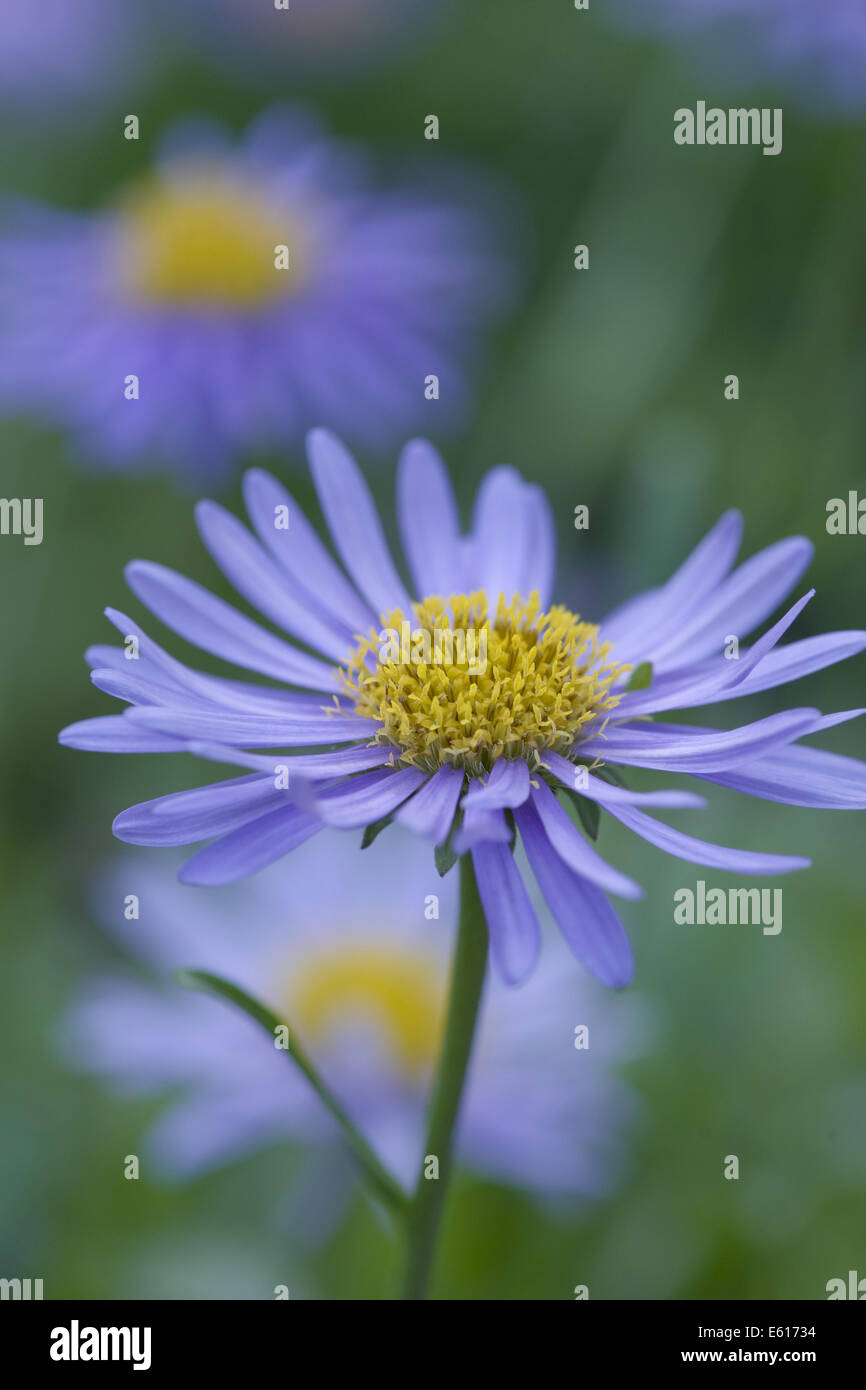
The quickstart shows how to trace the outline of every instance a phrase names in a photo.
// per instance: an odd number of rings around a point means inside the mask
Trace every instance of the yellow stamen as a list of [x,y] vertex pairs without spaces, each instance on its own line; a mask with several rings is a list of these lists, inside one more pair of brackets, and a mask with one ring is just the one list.
[[[536,592],[526,602],[515,596],[509,605],[501,594],[492,623],[485,592],[443,598],[434,596],[412,606],[416,625],[411,636],[426,632],[434,639],[429,642],[414,641],[408,653],[405,642],[396,660],[378,633],[360,643],[342,675],[357,714],[380,721],[379,742],[394,746],[398,760],[431,771],[445,764],[463,768],[473,776],[489,772],[498,758],[525,759],[535,769],[544,750],[567,753],[585,724],[614,709],[621,697],[609,688],[629,667],[609,662],[610,645],[598,643],[598,627],[584,622],[560,605],[542,613]],[[457,648],[456,640],[438,643],[442,658],[436,659],[436,632],[466,633],[466,645],[477,660],[448,660],[447,647]],[[383,618],[383,629],[400,634],[407,618],[399,611]],[[486,661],[477,659],[483,649]]]
[[[167,178],[153,177],[130,192],[120,208],[118,253],[120,278],[130,294],[145,301],[254,308],[285,294],[303,278],[306,251],[296,226],[289,227],[284,217],[258,191],[212,166],[196,164]],[[288,249],[288,268],[278,268],[277,260],[285,261],[285,254],[276,250],[283,245]]]

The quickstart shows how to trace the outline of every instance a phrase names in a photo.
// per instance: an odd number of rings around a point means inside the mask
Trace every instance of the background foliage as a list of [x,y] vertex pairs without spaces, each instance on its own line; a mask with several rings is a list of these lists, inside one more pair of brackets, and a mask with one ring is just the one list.
[[[424,161],[448,149],[493,168],[526,204],[525,295],[479,365],[480,392],[470,428],[444,443],[465,505],[487,467],[505,460],[549,489],[560,531],[559,597],[592,619],[631,590],[661,580],[727,505],[744,509],[747,553],[793,531],[814,540],[817,595],[798,624],[798,635],[862,625],[863,538],[826,535],[825,502],[865,483],[862,460],[866,367],[862,183],[866,138],[863,126],[797,113],[796,102],[768,87],[735,92],[755,105],[784,105],[784,153],[772,160],[751,149],[679,149],[672,143],[672,111],[701,97],[727,105],[734,88],[692,73],[668,43],[635,42],[566,3],[472,0],[389,70],[352,74],[318,91],[165,50],[155,79],[90,122],[5,120],[0,136],[5,189],[78,208],[98,205],[139,166],[166,121],[194,110],[214,111],[238,128],[269,99],[305,95],[340,132]],[[135,1151],[155,1103],[113,1103],[97,1082],[67,1075],[56,1058],[56,1022],[81,979],[113,956],[86,909],[89,874],[112,852],[111,816],[131,803],[190,783],[190,764],[178,759],[89,757],[56,747],[58,728],[109,706],[88,683],[81,655],[88,642],[110,640],[101,608],[128,603],[120,569],[134,555],[164,562],[220,589],[194,530],[190,498],[168,477],[128,478],[74,472],[64,439],[28,419],[0,427],[1,494],[45,498],[45,540],[39,548],[1,540],[2,872],[0,1272],[44,1276],[47,1297],[263,1298],[280,1282],[301,1298],[391,1297],[396,1258],[389,1234],[360,1195],[320,1250],[299,1247],[283,1217],[303,1155],[278,1148],[182,1188],[122,1180],[120,1155]],[[784,931],[773,939],[750,927],[675,927],[671,895],[703,872],[663,857],[606,820],[602,852],[649,887],[646,902],[625,907],[637,958],[637,987],[657,1018],[653,1048],[630,1072],[645,1105],[627,1179],[604,1204],[546,1208],[509,1189],[460,1178],[437,1279],[443,1297],[568,1299],[579,1282],[596,1298],[823,1298],[826,1281],[866,1261],[866,951],[862,822],[715,793],[698,832],[719,841],[813,855],[814,869],[784,882]],[[813,676],[790,702],[839,709],[858,704],[863,660]],[[367,458],[379,503],[393,521],[391,458]],[[301,454],[266,461],[312,503]],[[725,711],[732,721],[781,709],[785,694],[774,691]],[[822,746],[864,755],[857,724],[830,732]],[[139,145],[120,138],[124,111],[142,115]],[[440,150],[421,139],[428,111],[442,121]],[[590,244],[590,272],[572,269],[574,243]],[[741,1181],[722,1180],[723,1155],[740,1155]],[[725,373],[740,375],[741,401],[723,400]],[[588,534],[570,524],[576,503],[590,505]],[[237,483],[222,500],[238,506]]]

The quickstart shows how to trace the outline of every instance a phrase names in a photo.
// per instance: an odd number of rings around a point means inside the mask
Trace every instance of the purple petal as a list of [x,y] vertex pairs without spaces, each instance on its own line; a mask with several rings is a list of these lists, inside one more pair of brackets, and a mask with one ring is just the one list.
[[397,771],[375,771],[363,774],[318,792],[309,789],[307,806],[325,824],[344,829],[358,828],[374,823],[392,812],[425,782],[427,774],[414,767],[407,767]]
[[575,872],[606,890],[628,898],[640,898],[644,892],[638,884],[608,864],[583,837],[546,783],[540,782],[532,791],[530,800],[539,817],[547,838],[560,858]]
[[[248,512],[260,538],[290,577],[314,597],[335,617],[343,621],[355,634],[366,634],[375,623],[376,615],[368,607],[329,554],[301,509],[278,481],[265,471],[254,468],[244,476],[244,497]],[[278,529],[275,524],[278,508],[287,508],[289,529]]]
[[323,828],[320,821],[308,815],[295,804],[279,808],[258,819],[251,821],[200,850],[187,861],[178,874],[182,882],[199,885],[222,885],[247,876],[260,870],[289,852]]
[[578,746],[582,756],[598,756],[611,763],[676,772],[720,771],[736,766],[746,757],[755,756],[779,744],[790,742],[815,728],[815,721],[821,717],[816,709],[805,708],[783,712],[732,730],[722,731],[656,723],[646,729],[637,729],[630,726],[618,726],[605,736]]
[[[851,630],[826,634],[799,640],[767,654],[756,668],[749,672],[746,679],[734,685],[725,685],[714,691],[708,678],[718,669],[719,657],[695,665],[685,678],[680,672],[661,678],[647,692],[635,692],[636,704],[631,705],[632,695],[625,696],[617,708],[617,715],[627,712],[628,717],[649,711],[636,703],[642,695],[652,701],[654,691],[675,691],[678,699],[653,706],[654,710],[694,707],[754,694],[794,681],[857,654],[866,647],[866,632]],[[707,684],[705,694],[696,688],[705,680]]]
[[521,759],[507,760],[500,757],[485,784],[478,780],[472,782],[463,803],[464,808],[483,809],[500,809],[517,807],[526,800],[530,792],[530,779],[528,765]]
[[761,551],[737,569],[702,606],[691,620],[680,624],[668,640],[657,645],[648,654],[660,673],[706,656],[719,649],[728,633],[744,637],[769,616],[803,574],[812,557],[813,545],[803,537],[791,537]]
[[215,562],[237,591],[254,607],[297,639],[341,664],[345,662],[353,647],[352,632],[338,619],[323,620],[315,614],[309,601],[299,597],[287,578],[237,518],[214,502],[202,501],[196,507],[196,520],[202,540]]
[[230,662],[289,683],[315,690],[328,691],[339,690],[339,683],[333,669],[317,659],[296,651],[199,585],[163,566],[137,560],[126,567],[125,576],[134,593],[166,626],[202,649]]
[[327,753],[304,755],[259,755],[242,752],[231,747],[192,740],[183,744],[185,751],[210,761],[246,767],[276,776],[278,769],[287,768],[290,774],[298,774],[308,781],[320,780],[344,776],[382,766],[388,761],[390,750],[382,746],[360,745]]
[[765,875],[788,872],[810,866],[810,859],[733,849],[706,842],[686,835],[654,820],[642,812],[624,807],[610,806],[608,812],[641,837],[672,856],[717,869],[754,875]]
[[[135,636],[139,645],[139,658],[131,662],[120,648],[99,647],[90,651],[110,654],[107,663],[115,669],[151,674],[163,685],[172,685],[181,695],[191,696],[196,703],[201,701],[249,713],[291,713],[305,705],[321,707],[323,702],[319,696],[305,695],[215,676],[191,669],[168,654],[130,618],[114,609],[104,610],[109,620],[124,637]],[[165,700],[167,704],[184,702],[176,700]]]
[[453,847],[456,853],[462,854],[485,842],[510,844],[512,836],[502,811],[497,809],[477,809],[471,806],[464,813],[462,821],[454,836]]
[[528,539],[520,583],[520,592],[527,596],[534,591],[538,591],[541,608],[546,609],[550,603],[554,580],[556,556],[556,535],[550,505],[543,489],[529,484],[524,490],[523,506],[528,530]]
[[362,594],[367,598],[377,615],[386,615],[399,608],[407,618],[412,614],[411,600],[398,575],[388,550],[380,520],[366,483],[354,460],[337,438],[325,430],[316,429],[308,437],[308,454],[314,481],[324,515],[340,557]]
[[449,476],[439,453],[426,440],[412,440],[404,449],[400,459],[397,487],[398,512],[402,542],[417,593],[424,597],[435,595],[446,597],[462,589],[459,543],[459,519]]
[[74,723],[63,729],[57,737],[60,744],[85,751],[117,753],[145,753],[183,751],[185,746],[183,740],[155,733],[136,727],[121,714],[91,718]]
[[736,557],[742,537],[742,514],[732,509],[725,513],[663,587],[638,595],[607,617],[601,624],[601,639],[615,643],[619,660],[640,661],[682,621],[683,615],[701,603],[720,583],[728,573]]
[[242,747],[281,747],[323,745],[352,742],[375,733],[380,726],[377,721],[339,714],[332,718],[324,714],[318,717],[277,717],[247,716],[219,711],[201,711],[178,708],[158,709],[151,707],[136,707],[126,711],[125,718],[149,729],[183,739],[235,743]]
[[519,984],[533,970],[540,948],[540,929],[526,889],[510,848],[506,844],[486,842],[476,846],[471,853],[479,894],[488,924],[492,957],[501,976],[510,984]]
[[624,694],[617,708],[617,718],[630,719],[644,714],[679,708],[684,709],[726,698],[763,662],[814,594],[816,590],[811,590],[796,602],[775,625],[736,660],[727,660],[719,656],[695,675],[695,668],[687,669],[685,675],[662,677],[645,691]]
[[406,802],[396,811],[396,820],[408,829],[438,845],[444,842],[452,824],[463,782],[463,772],[457,769],[443,766]]
[[796,745],[748,762],[735,771],[707,776],[709,781],[758,798],[800,806],[827,809],[866,809],[866,764],[855,759],[812,748]]
[[530,865],[549,908],[571,949],[584,966],[608,987],[619,988],[629,984],[633,974],[633,958],[628,938],[618,917],[601,891],[566,865],[550,842],[534,804],[530,801],[514,814]]
[[510,602],[515,593],[520,593],[528,558],[530,532],[535,524],[522,511],[524,486],[517,472],[513,468],[499,467],[487,472],[477,494],[473,526],[475,552],[480,567],[474,586],[484,590],[494,613],[500,593]]
[[[575,765],[560,755],[547,751],[544,755],[544,764],[563,785],[601,804],[647,805],[667,809],[701,809],[707,804],[703,797],[691,792],[669,789],[643,793],[612,785],[590,774],[587,768]],[[578,781],[577,772],[585,774]]]
[[164,846],[194,843],[234,829],[285,803],[290,795],[286,790],[276,790],[272,776],[254,775],[168,795],[133,806],[116,817],[112,829],[117,838],[131,844]]

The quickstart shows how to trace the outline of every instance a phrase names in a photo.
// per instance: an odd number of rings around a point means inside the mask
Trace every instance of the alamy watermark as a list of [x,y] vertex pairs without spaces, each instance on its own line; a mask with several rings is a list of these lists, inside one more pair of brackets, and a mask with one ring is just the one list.
[[432,629],[422,628],[412,629],[409,621],[403,620],[399,630],[385,627],[379,634],[379,663],[384,664],[466,666],[470,675],[483,675],[487,668],[488,632],[486,628],[466,629],[445,627]]
[[1,498],[0,503],[0,535],[10,535],[23,536],[25,545],[40,545],[43,538],[43,498]]
[[708,107],[704,100],[698,100],[694,112],[689,108],[678,108],[674,114],[674,141],[679,145],[763,145],[763,155],[775,156],[781,153],[783,142],[783,112],[781,108],[728,108]]
[[705,881],[699,880],[694,888],[679,888],[674,893],[674,922],[681,925],[762,925],[764,935],[776,935],[782,931],[782,889],[707,888]]
[[15,1278],[0,1278],[0,1300],[22,1301],[43,1300],[43,1278],[23,1278],[17,1277]]

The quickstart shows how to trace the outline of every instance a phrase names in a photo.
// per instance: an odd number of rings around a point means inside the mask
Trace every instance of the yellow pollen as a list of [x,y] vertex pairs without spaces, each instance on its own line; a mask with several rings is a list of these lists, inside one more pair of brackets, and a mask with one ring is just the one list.
[[525,759],[534,769],[545,749],[567,754],[584,725],[615,708],[621,696],[609,693],[612,685],[629,667],[610,662],[610,645],[598,642],[598,629],[559,605],[542,613],[537,592],[525,602],[516,596],[509,605],[501,594],[491,622],[487,595],[482,591],[470,595],[434,596],[413,605],[414,626],[400,610],[383,618],[383,631],[361,642],[341,675],[357,714],[378,720],[381,726],[376,739],[395,748],[395,760],[432,771],[443,765],[461,767],[474,776],[489,772],[498,758]]
[[290,1018],[296,1020],[300,1036],[318,1043],[361,1019],[383,1033],[398,1069],[412,1079],[431,1065],[435,1058],[439,1031],[442,992],[438,973],[428,957],[394,950],[387,945],[369,944],[355,948],[343,946],[337,951],[311,959],[292,975],[290,989]]
[[[118,270],[127,292],[141,300],[164,303],[256,308],[293,290],[303,275],[306,246],[299,244],[298,227],[288,226],[284,217],[252,188],[213,166],[195,164],[167,178],[152,177],[127,194],[119,213]],[[281,247],[287,248],[288,268],[277,268],[287,258]]]

